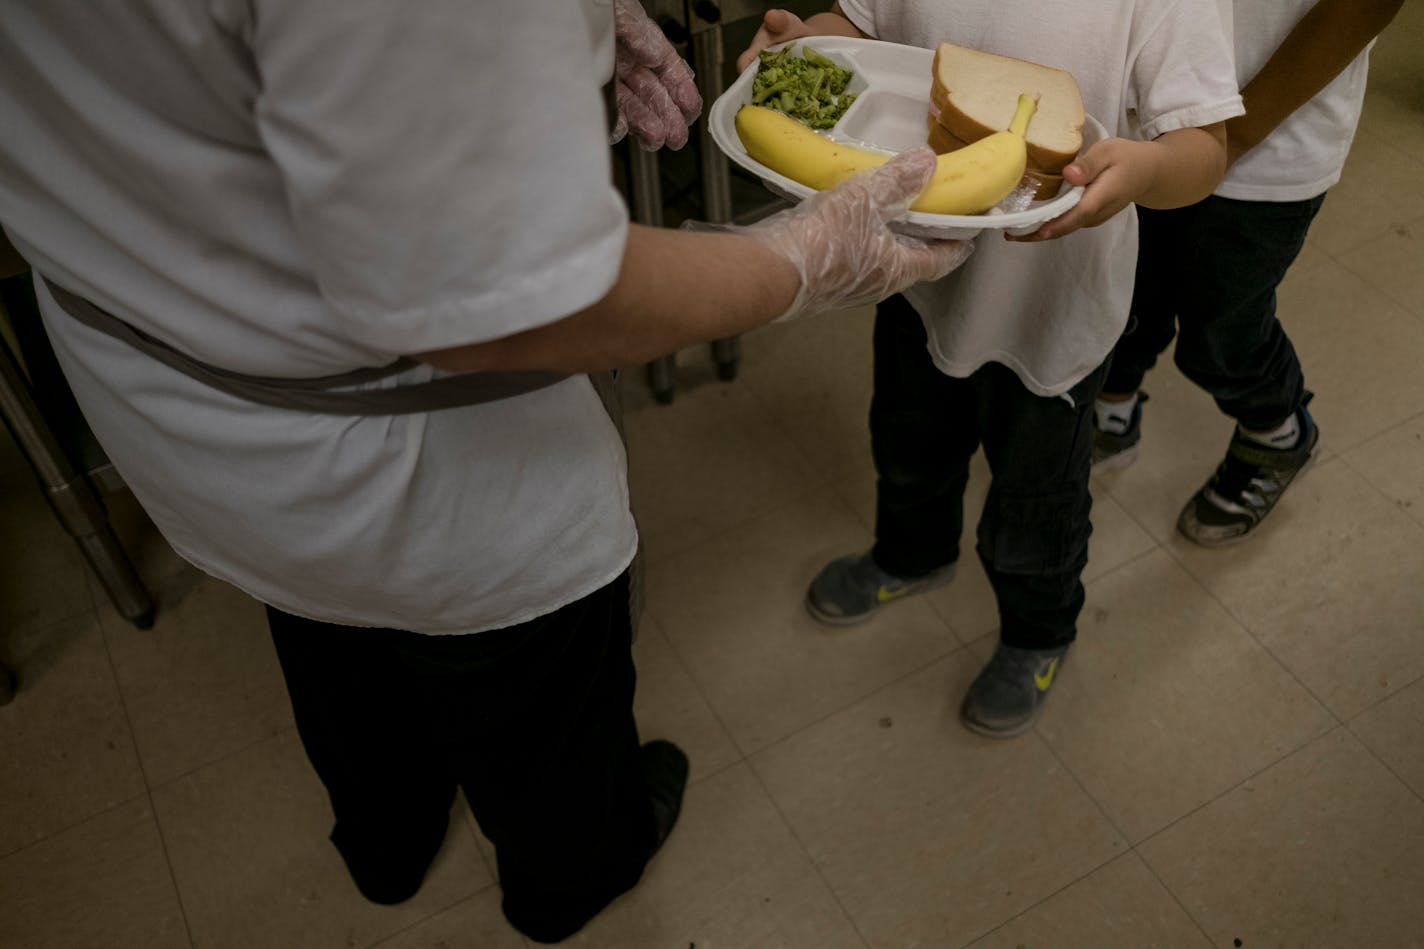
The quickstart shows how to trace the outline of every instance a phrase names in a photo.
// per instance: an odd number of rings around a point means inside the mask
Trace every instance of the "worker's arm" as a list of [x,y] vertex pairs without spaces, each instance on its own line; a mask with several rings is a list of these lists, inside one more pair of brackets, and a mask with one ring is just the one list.
[[1241,89],[1246,113],[1227,122],[1228,162],[1235,162],[1334,79],[1389,24],[1401,7],[1404,0],[1320,0],[1295,26],[1268,61]]
[[622,367],[646,362],[691,344],[739,334],[779,317],[872,303],[921,280],[938,279],[967,259],[970,246],[958,241],[924,242],[898,237],[885,225],[904,211],[930,178],[936,158],[927,147],[906,152],[872,172],[857,177],[757,224],[733,233],[674,231],[631,225],[619,275],[610,293],[589,307],[550,324],[486,342],[415,354],[416,358],[446,370],[463,371],[543,369],[570,373]]
[[650,361],[695,343],[741,334],[773,319],[790,308],[800,286],[800,275],[788,259],[771,253],[754,240],[735,234],[663,230],[632,224],[629,231],[618,279],[608,294],[589,307],[556,322],[497,340],[414,355],[417,359],[451,371],[543,369],[574,373],[634,365]]

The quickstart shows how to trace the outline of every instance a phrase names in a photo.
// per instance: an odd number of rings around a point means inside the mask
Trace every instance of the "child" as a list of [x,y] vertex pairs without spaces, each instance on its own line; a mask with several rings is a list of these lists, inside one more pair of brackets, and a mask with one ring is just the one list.
[[1069,70],[1079,85],[1085,107],[1114,136],[1087,148],[1064,172],[1065,180],[1087,188],[1077,207],[1020,241],[980,240],[974,258],[948,279],[917,285],[879,305],[874,334],[874,392],[870,418],[873,454],[878,473],[876,540],[872,550],[835,559],[815,577],[806,596],[809,612],[827,624],[865,621],[885,602],[948,581],[958,554],[969,459],[982,443],[994,478],[978,526],[977,550],[995,591],[1001,622],[999,647],[966,694],[960,713],[966,727],[990,737],[1010,737],[1031,729],[1075,632],[1085,593],[1080,578],[1087,556],[1093,404],[1131,299],[1137,220],[1120,212],[1132,201],[1162,209],[1196,202],[1211,193],[1226,166],[1223,121],[1242,113],[1226,31],[1216,0],[1108,0],[1048,3],[1023,0],[843,0],[829,11],[803,21],[784,10],[770,11],[740,66],[764,46],[812,34],[862,36],[930,48],[945,41]]
[[1319,433],[1309,413],[1301,364],[1275,312],[1276,289],[1299,252],[1327,188],[1338,181],[1361,112],[1370,44],[1400,8],[1403,0],[1292,0],[1278,4],[1238,3],[1235,14],[1236,63],[1248,114],[1227,122],[1229,171],[1214,195],[1190,207],[1167,211],[1142,209],[1137,281],[1130,327],[1116,347],[1096,412],[1094,472],[1111,470],[1132,462],[1140,436],[1143,377],[1172,340],[1175,321],[1181,325],[1174,359],[1184,374],[1214,396],[1220,409],[1238,422],[1223,462],[1180,513],[1178,531],[1201,546],[1216,547],[1245,538],[1270,513],[1286,489],[1317,453]]

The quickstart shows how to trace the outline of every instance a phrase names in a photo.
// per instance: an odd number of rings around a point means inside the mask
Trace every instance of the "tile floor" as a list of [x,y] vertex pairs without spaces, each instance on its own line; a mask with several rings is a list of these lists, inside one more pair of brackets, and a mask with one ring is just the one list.
[[[746,338],[739,379],[719,384],[704,352],[684,353],[676,403],[664,408],[631,385],[632,476],[651,556],[649,619],[637,648],[644,734],[678,739],[694,762],[683,822],[642,883],[570,944],[621,949],[901,949],[905,947],[1424,947],[1424,372],[1424,114],[1424,11],[1414,3],[1380,44],[1365,118],[1351,161],[1282,292],[1281,308],[1316,391],[1325,455],[1256,539],[1232,550],[1201,552],[1173,536],[1174,514],[1224,449],[1230,424],[1168,365],[1154,373],[1146,439],[1137,465],[1096,483],[1096,528],[1080,642],[1036,733],[1005,744],[977,739],[955,723],[955,702],[991,647],[996,621],[986,581],[972,558],[952,586],[893,608],[861,629],[825,630],[801,609],[803,586],[825,559],[870,541],[872,477],[865,428],[870,321],[858,312],[768,329]],[[489,851],[469,821],[458,821],[422,893],[398,909],[363,903],[326,842],[327,804],[302,755],[258,605],[177,561],[123,494],[110,497],[114,517],[161,605],[157,628],[140,633],[119,620],[52,519],[12,444],[0,449],[0,653],[23,673],[24,691],[0,713],[0,941],[7,949],[221,947],[520,949],[526,943],[502,923]],[[982,464],[970,489],[973,504],[985,490]]]

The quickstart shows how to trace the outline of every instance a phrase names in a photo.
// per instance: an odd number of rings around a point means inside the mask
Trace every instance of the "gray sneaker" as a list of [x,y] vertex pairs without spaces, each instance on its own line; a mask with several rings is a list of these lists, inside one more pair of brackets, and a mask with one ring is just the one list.
[[913,593],[923,592],[948,582],[955,571],[953,562],[922,577],[903,579],[887,573],[876,564],[870,553],[846,555],[833,561],[821,570],[808,589],[806,606],[811,615],[821,622],[833,625],[853,625],[868,619],[883,605]]
[[1127,429],[1120,434],[1103,431],[1097,427],[1096,414],[1094,412],[1094,437],[1092,449],[1092,474],[1096,476],[1128,466],[1135,460],[1141,435],[1142,407],[1149,397],[1146,392],[1139,392]]
[[1176,527],[1184,537],[1204,547],[1221,547],[1243,539],[1269,515],[1286,490],[1317,457],[1319,452],[1319,430],[1303,404],[1298,410],[1300,436],[1295,447],[1288,449],[1273,449],[1243,436],[1238,428],[1233,434],[1226,456],[1210,479],[1182,509]]
[[1044,650],[1025,650],[1000,643],[991,659],[968,689],[960,711],[961,722],[971,731],[989,738],[1009,738],[1025,733],[1035,724],[1069,647]]

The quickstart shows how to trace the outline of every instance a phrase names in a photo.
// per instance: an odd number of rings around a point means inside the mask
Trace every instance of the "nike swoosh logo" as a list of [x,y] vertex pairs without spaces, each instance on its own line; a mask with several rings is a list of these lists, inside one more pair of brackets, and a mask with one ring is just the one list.
[[1041,674],[1035,673],[1033,677],[1036,685],[1040,691],[1046,691],[1050,687],[1059,664],[1059,658],[1054,658],[1051,662],[1045,674]]
[[906,585],[894,590],[882,585],[877,592],[877,601],[880,603],[885,603],[896,599],[910,592],[910,586]]

